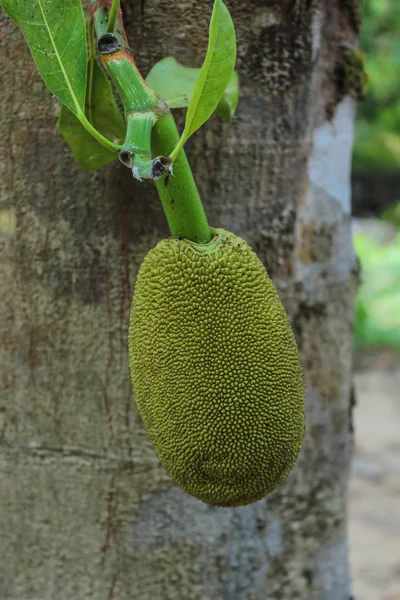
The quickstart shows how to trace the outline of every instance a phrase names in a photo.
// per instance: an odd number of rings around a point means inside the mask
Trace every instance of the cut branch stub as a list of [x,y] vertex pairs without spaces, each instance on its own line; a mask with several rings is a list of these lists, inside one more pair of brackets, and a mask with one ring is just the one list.
[[112,33],[107,33],[103,35],[98,39],[98,49],[100,54],[104,55],[111,54],[122,49],[122,45],[120,41],[117,36]]
[[124,149],[120,151],[119,155],[119,159],[121,163],[125,166],[130,169],[132,168],[133,160],[133,153],[126,149]]
[[172,174],[172,166],[169,157],[160,156],[154,159],[152,163],[152,175],[154,180],[160,179],[165,173]]

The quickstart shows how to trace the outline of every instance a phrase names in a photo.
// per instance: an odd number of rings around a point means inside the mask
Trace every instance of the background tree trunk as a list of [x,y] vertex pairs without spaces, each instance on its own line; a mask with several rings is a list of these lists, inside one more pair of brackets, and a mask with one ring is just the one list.
[[[135,275],[146,252],[168,233],[161,207],[152,186],[135,184],[125,167],[113,165],[91,175],[78,169],[56,128],[57,101],[44,88],[21,36],[13,24],[1,13],[1,138],[3,142],[0,180],[1,308],[0,495],[0,598],[10,600],[267,600],[346,600],[350,597],[346,533],[346,488],[351,447],[351,356],[355,261],[350,233],[350,165],[354,103],[339,79],[343,46],[356,46],[358,25],[358,0],[243,0],[228,2],[237,30],[241,97],[238,113],[231,125],[216,118],[194,136],[188,151],[211,223],[241,235],[253,246],[271,274],[290,316],[301,350],[307,389],[307,436],[297,466],[284,486],[265,500],[240,509],[209,508],[174,486],[157,460],[140,421],[131,395],[127,359],[127,325]],[[127,0],[124,4],[126,25],[138,64],[145,74],[156,60],[172,53],[186,64],[199,66],[205,50],[212,0]]]

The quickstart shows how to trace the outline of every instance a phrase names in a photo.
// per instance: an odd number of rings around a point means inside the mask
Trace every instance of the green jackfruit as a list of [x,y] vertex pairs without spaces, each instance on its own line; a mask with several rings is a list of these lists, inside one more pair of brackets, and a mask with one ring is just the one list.
[[302,370],[296,345],[285,311],[263,265],[245,241],[229,232],[219,229],[209,246],[198,246],[190,241],[173,238],[162,241],[148,253],[139,271],[133,299],[129,332],[129,345],[131,376],[138,409],[158,457],[174,481],[190,494],[206,503],[225,507],[244,505],[261,499],[284,481],[294,464],[302,445],[304,430],[304,392]]

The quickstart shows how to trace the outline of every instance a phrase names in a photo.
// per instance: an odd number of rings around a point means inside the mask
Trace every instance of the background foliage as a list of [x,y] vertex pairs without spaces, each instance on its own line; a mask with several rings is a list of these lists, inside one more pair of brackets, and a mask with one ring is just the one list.
[[[354,154],[354,172],[400,173],[400,0],[363,0],[363,21],[361,37],[361,46],[365,54],[365,65],[370,80],[366,100],[359,105]],[[400,351],[400,203],[381,215],[376,215],[377,219],[388,221],[388,225],[379,227],[364,226],[358,222],[354,235],[354,243],[362,268],[362,280],[356,305],[355,340],[356,349],[368,346],[388,346]]]
[[354,157],[354,171],[360,171],[372,169],[393,171],[400,169],[400,0],[363,0],[363,20],[360,43],[365,55],[365,64],[369,79],[369,86],[366,100],[360,103],[359,107]]
[[365,346],[389,346],[400,350],[400,231],[391,243],[381,243],[365,233],[357,233],[354,237],[355,248],[362,264],[362,282],[356,304],[355,339],[356,349]]

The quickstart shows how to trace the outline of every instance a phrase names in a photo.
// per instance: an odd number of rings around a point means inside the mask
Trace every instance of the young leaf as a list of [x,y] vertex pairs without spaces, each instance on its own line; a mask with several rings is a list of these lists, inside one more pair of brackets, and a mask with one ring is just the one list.
[[191,96],[200,72],[200,68],[194,68],[186,67],[181,64],[173,57],[166,57],[158,62],[153,66],[146,79],[146,83],[153,89],[160,94],[170,108],[186,108],[189,104]]
[[84,108],[86,84],[86,63],[87,59],[86,38],[86,29],[81,0],[20,0],[2,0],[2,4],[6,12],[21,30],[27,42],[37,67],[49,90],[73,112],[77,115],[84,113]]
[[[194,68],[186,67],[181,64],[173,57],[166,57],[154,65],[146,79],[147,84],[162,96],[169,108],[174,109],[188,107],[195,85],[200,73],[200,68]],[[218,105],[215,110],[222,118],[228,121],[232,120],[234,114],[237,106],[239,95],[239,82],[237,73],[233,72],[230,80]]]
[[234,115],[238,104],[239,98],[239,78],[237,73],[233,71],[231,78],[218,105],[216,110],[217,114],[221,117],[226,121],[231,121]]
[[201,69],[191,97],[187,112],[184,132],[177,146],[171,154],[171,161],[175,160],[187,139],[200,127],[205,123],[215,110],[232,76],[236,59],[236,42],[234,26],[229,11],[221,0],[215,0],[214,4],[209,33],[209,42],[206,57]]
[[[118,143],[125,138],[125,123],[116,103],[110,83],[102,68],[95,59],[89,61],[87,90],[86,97],[86,116],[98,131],[108,138]],[[77,118],[66,106],[61,105],[57,127],[64,137],[77,162],[82,168],[90,170],[96,169],[118,159],[118,154],[98,142],[84,127]]]

